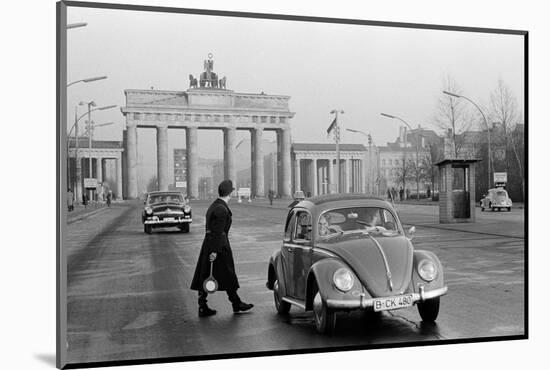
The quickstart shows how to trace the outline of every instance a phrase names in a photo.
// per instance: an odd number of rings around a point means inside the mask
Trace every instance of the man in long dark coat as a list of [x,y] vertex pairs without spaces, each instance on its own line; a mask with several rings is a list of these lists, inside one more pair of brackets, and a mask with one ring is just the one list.
[[250,310],[254,305],[242,302],[237,293],[239,285],[235,270],[234,262],[228,236],[232,221],[232,214],[228,206],[229,200],[234,189],[231,180],[223,180],[218,187],[219,198],[214,201],[207,210],[205,219],[206,233],[201,249],[195,272],[191,286],[191,290],[198,290],[199,317],[204,317],[216,314],[216,310],[210,309],[207,305],[207,293],[203,288],[203,283],[210,275],[210,266],[212,260],[213,262],[213,275],[218,283],[218,290],[227,292],[229,300],[232,304],[234,313]]

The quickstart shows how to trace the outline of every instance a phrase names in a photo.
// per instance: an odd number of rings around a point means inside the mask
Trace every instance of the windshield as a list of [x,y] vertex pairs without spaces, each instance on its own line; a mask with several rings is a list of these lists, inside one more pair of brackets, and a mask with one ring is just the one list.
[[501,191],[497,191],[496,194],[496,196],[503,197],[507,197],[507,192],[502,190]]
[[183,198],[181,194],[156,194],[152,195],[149,195],[147,204],[166,203],[181,203],[183,202]]
[[384,208],[376,207],[352,207],[326,211],[320,215],[318,225],[318,235],[322,238],[330,238],[334,236],[368,232],[368,233],[386,236],[395,236],[401,234],[397,221],[390,211]]

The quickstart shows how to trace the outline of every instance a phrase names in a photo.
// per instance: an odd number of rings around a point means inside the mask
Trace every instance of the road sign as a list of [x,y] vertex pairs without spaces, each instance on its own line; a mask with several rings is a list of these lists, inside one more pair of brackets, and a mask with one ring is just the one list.
[[497,187],[505,187],[507,183],[507,173],[505,172],[495,172],[494,175],[494,186]]
[[84,187],[87,189],[91,189],[89,188],[96,189],[98,184],[98,183],[96,178],[84,178]]

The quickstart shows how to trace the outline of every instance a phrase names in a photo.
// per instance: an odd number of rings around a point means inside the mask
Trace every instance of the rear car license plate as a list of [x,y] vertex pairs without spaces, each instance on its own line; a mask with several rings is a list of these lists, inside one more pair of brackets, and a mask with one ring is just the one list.
[[374,298],[374,312],[389,310],[398,309],[412,306],[413,301],[412,294],[408,294],[404,295],[379,298]]

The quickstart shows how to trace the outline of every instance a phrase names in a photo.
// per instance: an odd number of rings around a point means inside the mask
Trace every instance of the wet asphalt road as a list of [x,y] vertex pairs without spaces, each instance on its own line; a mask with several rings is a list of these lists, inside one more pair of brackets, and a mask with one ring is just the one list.
[[68,357],[70,363],[270,351],[427,341],[524,334],[524,267],[523,210],[478,214],[477,224],[441,226],[437,224],[437,207],[428,206],[398,205],[401,218],[406,225],[416,224],[415,248],[434,251],[443,262],[449,294],[443,298],[439,317],[435,325],[423,325],[415,307],[376,315],[365,315],[359,312],[338,315],[337,333],[329,337],[318,335],[314,327],[312,314],[293,307],[288,317],[276,316],[271,292],[265,288],[268,260],[273,251],[280,248],[283,224],[286,213],[284,205],[267,206],[231,203],[234,221],[230,237],[241,287],[239,293],[244,301],[255,303],[254,309],[248,313],[234,315],[224,292],[219,292],[209,297],[209,305],[218,310],[218,315],[200,320],[197,315],[196,292],[188,290],[204,233],[204,215],[208,202],[192,202],[194,221],[189,234],[181,234],[175,229],[158,229],[151,235],[144,234],[140,218],[141,204],[117,205],[69,225],[68,256]]

